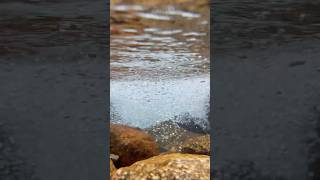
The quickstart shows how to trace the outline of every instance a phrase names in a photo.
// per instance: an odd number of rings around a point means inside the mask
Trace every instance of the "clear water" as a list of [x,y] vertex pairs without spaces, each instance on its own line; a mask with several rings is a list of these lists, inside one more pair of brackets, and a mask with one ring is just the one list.
[[110,93],[112,106],[111,111],[112,117],[111,121],[136,126],[143,128],[148,127],[162,121],[172,119],[176,116],[186,113],[188,113],[192,116],[206,121],[207,108],[209,101],[210,83],[209,76],[209,7],[207,3],[201,3],[197,4],[193,3],[200,8],[189,9],[182,5],[167,4],[154,6],[147,3],[141,4],[128,4],[122,3],[111,6],[111,80]]

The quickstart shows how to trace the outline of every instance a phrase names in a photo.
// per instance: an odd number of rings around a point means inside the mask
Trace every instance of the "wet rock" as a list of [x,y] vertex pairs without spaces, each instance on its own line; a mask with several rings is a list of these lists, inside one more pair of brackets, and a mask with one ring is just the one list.
[[210,155],[210,135],[208,134],[206,135],[200,136],[192,138],[191,138],[187,140],[183,143],[178,151],[185,153],[198,154]]
[[113,161],[110,159],[110,177],[112,177],[113,173],[117,170],[115,166],[114,165]]
[[141,130],[124,125],[114,124],[110,124],[110,153],[119,155],[118,163],[119,167],[128,166],[132,164],[137,161],[145,159],[159,154],[159,147],[151,136],[142,131]]
[[151,135],[156,139],[156,141],[163,149],[165,151],[172,149],[174,147],[180,147],[184,141],[188,139],[193,137],[200,136],[200,134],[194,133],[178,126],[178,124],[172,121],[165,121],[144,130]]
[[172,153],[170,154],[166,154],[153,157],[146,160],[140,161],[135,163],[129,167],[119,168],[114,174],[111,179],[114,180],[119,180],[123,179],[128,180],[138,179],[167,180],[210,180],[210,157],[205,155],[182,154],[178,153]]
[[186,113],[178,116],[175,116],[174,120],[179,126],[180,127],[192,132],[197,133],[202,133],[202,134],[206,133],[210,133],[210,125],[207,119],[197,118],[199,117],[193,117],[190,113]]

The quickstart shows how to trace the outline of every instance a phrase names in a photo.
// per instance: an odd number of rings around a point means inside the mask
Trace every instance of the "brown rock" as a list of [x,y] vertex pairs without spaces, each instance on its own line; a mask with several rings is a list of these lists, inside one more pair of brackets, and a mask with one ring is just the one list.
[[209,156],[203,155],[186,154],[174,153],[166,154],[153,157],[143,161],[139,161],[128,167],[121,168],[116,171],[110,180],[136,180],[134,179],[145,180],[149,179],[152,180],[210,180],[210,160]]
[[115,166],[114,165],[113,161],[110,159],[110,177],[112,177],[113,173],[117,170]]
[[138,129],[134,128],[124,125],[114,124],[110,124],[110,153],[115,154],[119,156],[117,163],[119,167],[128,166],[132,164],[137,161],[145,159],[159,154],[159,147],[151,136]]
[[180,152],[187,153],[195,154],[199,154],[210,155],[210,135],[208,134],[206,135],[200,136],[191,138],[187,140],[182,144],[180,148]]

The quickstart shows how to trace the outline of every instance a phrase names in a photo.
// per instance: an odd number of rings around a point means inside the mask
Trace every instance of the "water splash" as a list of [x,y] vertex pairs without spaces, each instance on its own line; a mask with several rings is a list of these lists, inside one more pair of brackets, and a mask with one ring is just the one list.
[[[199,119],[207,119],[207,112],[206,105],[208,104],[210,88],[210,81],[208,76],[201,77],[179,79],[152,81],[141,80],[131,81],[111,81],[111,102],[116,112],[121,115],[121,120],[118,120],[118,122],[144,128],[152,125],[158,122],[165,121],[176,117],[182,114],[189,113],[190,115]],[[117,119],[110,119],[113,122]]]

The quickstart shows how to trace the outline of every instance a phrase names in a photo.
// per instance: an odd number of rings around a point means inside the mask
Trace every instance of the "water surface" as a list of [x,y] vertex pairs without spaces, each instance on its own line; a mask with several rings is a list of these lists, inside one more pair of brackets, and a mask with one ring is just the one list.
[[191,9],[186,6],[169,3],[165,4],[151,5],[147,3],[136,4],[124,3],[120,3],[111,5],[111,94],[112,114],[118,114],[110,120],[117,122],[145,128],[159,122],[171,119],[182,114],[187,113],[206,122],[207,108],[209,97],[209,18],[209,11],[208,2],[193,3],[195,8]]

